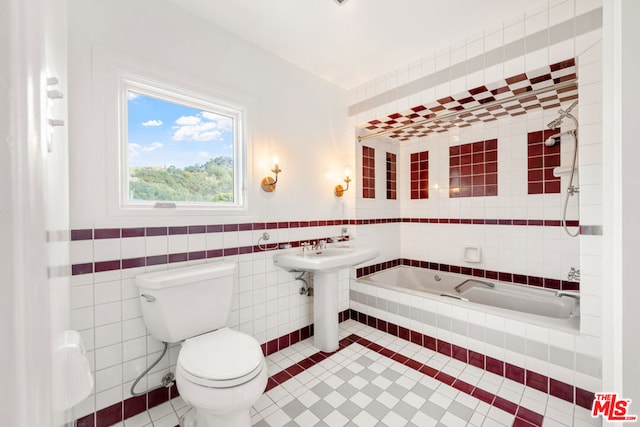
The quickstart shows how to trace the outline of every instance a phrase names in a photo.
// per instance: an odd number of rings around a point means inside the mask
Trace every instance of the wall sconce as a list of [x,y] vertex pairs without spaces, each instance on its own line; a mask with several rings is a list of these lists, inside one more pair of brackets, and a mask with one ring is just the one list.
[[278,174],[283,171],[279,167],[278,162],[279,164],[279,159],[277,156],[273,156],[273,162],[274,166],[271,170],[275,175],[275,179],[268,176],[263,178],[261,182],[261,186],[263,191],[268,192],[273,192],[276,188],[276,184],[278,180]]
[[352,171],[348,168],[346,168],[345,171],[345,177],[344,181],[346,184],[346,188],[345,188],[341,185],[336,185],[334,189],[334,193],[336,197],[342,197],[345,191],[346,192],[349,188],[349,184],[351,180],[352,180],[350,176]]

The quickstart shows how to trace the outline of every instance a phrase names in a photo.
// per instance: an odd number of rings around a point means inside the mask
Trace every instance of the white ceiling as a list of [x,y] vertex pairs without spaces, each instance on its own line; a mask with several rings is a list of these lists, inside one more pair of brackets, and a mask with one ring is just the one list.
[[505,21],[522,15],[541,1],[523,0],[349,0],[340,6],[335,0],[167,0],[177,6],[183,8],[276,55],[344,88],[349,89],[422,58],[450,45],[481,34],[483,30],[497,28]]

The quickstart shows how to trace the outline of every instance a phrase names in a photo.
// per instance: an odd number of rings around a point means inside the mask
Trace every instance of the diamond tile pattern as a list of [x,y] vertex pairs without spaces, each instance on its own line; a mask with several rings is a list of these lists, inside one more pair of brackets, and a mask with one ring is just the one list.
[[[261,427],[275,426],[492,426],[597,425],[596,420],[590,421],[588,411],[539,392],[534,393],[526,387],[481,369],[354,321],[349,319],[340,325],[342,339],[339,351],[330,354],[317,352],[312,346],[313,337],[267,357],[270,375],[275,376],[295,365],[306,365],[307,369],[294,376],[271,385],[252,410],[252,425]],[[313,365],[308,365],[305,360],[314,360]]]
[[[578,98],[578,88],[576,83],[560,89],[556,88],[536,95],[524,96],[516,100],[507,101],[514,96],[576,79],[576,60],[572,58],[537,70],[513,76],[497,82],[477,87],[456,95],[443,98],[428,104],[418,105],[408,110],[373,120],[358,126],[374,133],[382,131],[390,131],[387,136],[402,141],[426,136],[432,133],[445,132],[454,127],[467,127],[476,122],[489,122],[504,116],[516,116],[524,114],[529,110],[541,108],[546,109],[560,107],[561,103]],[[454,118],[442,120],[436,118],[456,111],[461,113]],[[488,108],[480,108],[473,111],[464,111],[484,105],[489,104]],[[427,119],[436,119],[428,123],[420,123]],[[506,100],[502,103],[495,101]]]

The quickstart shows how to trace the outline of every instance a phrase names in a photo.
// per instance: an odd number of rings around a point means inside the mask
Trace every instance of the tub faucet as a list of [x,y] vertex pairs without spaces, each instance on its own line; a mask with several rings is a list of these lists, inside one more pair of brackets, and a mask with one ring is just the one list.
[[580,280],[580,270],[573,267],[571,267],[567,277],[569,282],[570,281],[575,282],[579,282]]

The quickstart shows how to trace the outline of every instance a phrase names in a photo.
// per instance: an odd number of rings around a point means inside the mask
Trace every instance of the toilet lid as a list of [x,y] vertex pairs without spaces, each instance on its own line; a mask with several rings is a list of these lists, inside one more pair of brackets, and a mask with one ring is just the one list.
[[243,383],[251,379],[260,372],[264,358],[259,343],[249,335],[226,328],[221,329],[186,340],[182,345],[178,358],[178,362],[186,375],[191,381],[199,384],[214,387],[227,387]]

